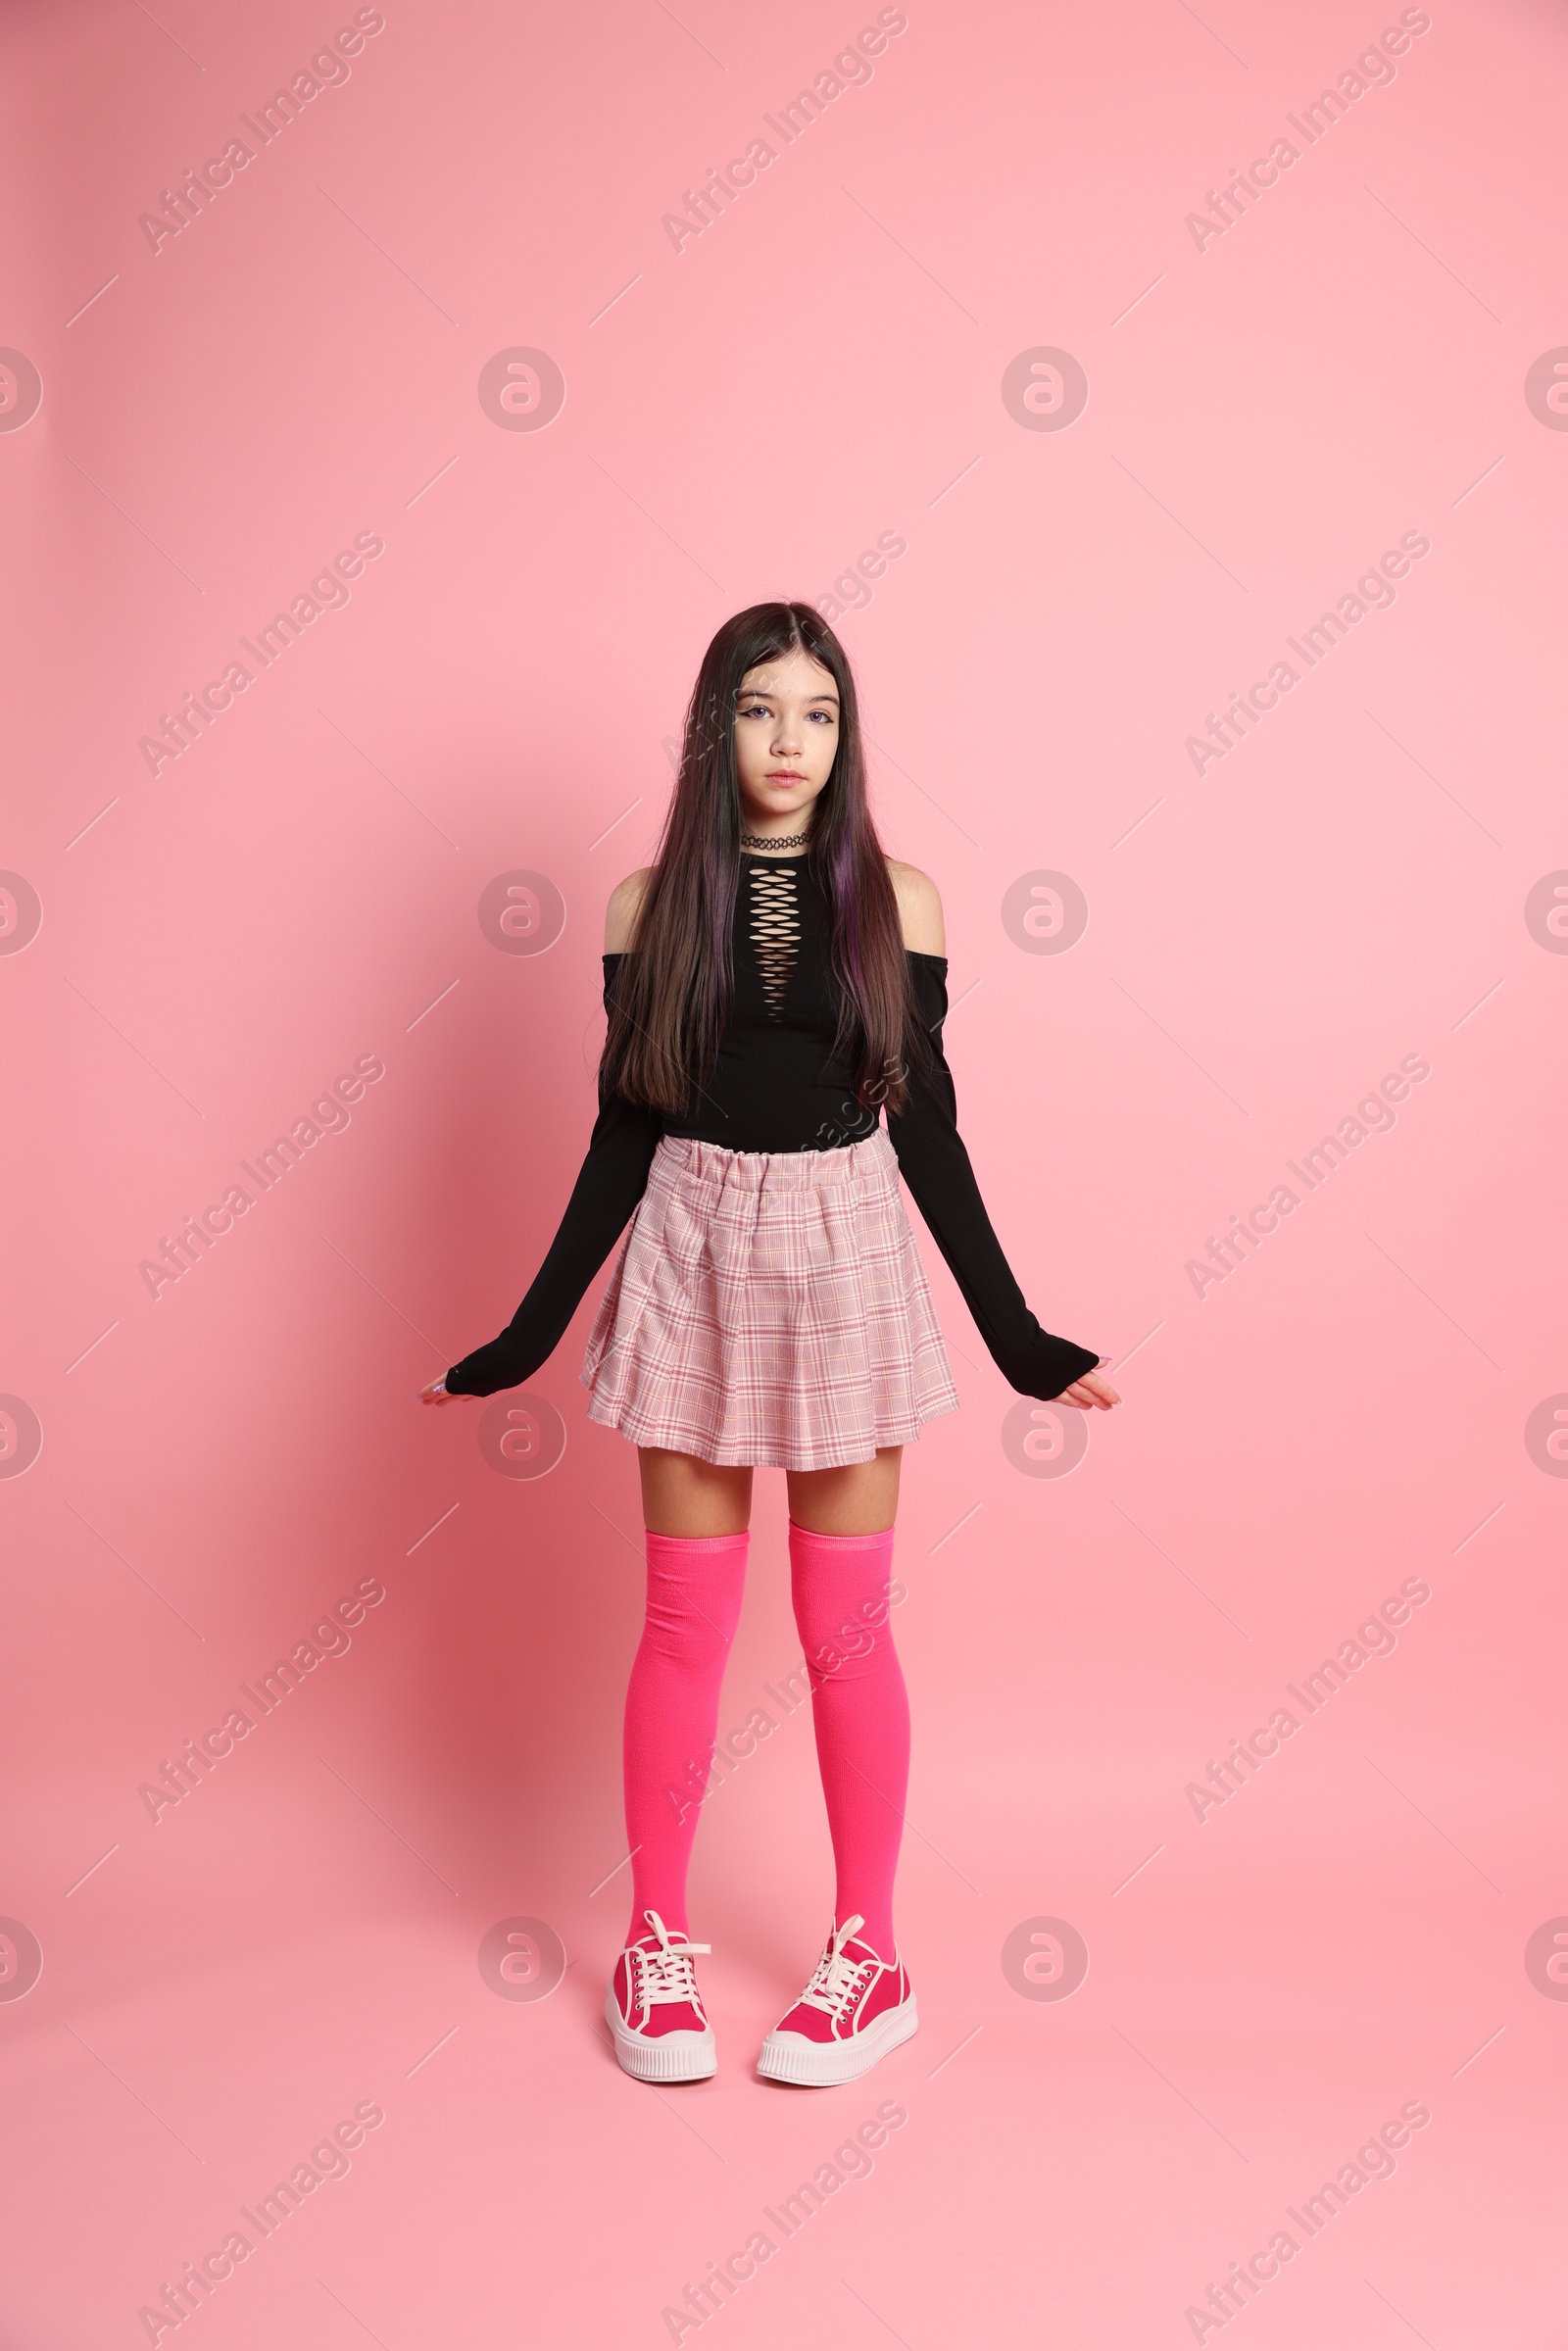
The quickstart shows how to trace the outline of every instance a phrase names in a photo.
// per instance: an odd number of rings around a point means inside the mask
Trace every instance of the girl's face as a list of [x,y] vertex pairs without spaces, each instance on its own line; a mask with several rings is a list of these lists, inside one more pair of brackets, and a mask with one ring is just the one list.
[[786,834],[808,830],[814,804],[829,779],[839,741],[840,703],[831,673],[807,654],[798,650],[747,672],[736,702],[735,748],[743,819],[747,830]]

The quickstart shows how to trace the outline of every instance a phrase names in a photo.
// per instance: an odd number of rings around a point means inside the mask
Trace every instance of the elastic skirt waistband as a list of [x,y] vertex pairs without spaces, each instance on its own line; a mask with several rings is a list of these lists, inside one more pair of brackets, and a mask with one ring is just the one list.
[[649,1183],[678,1180],[720,1189],[794,1191],[835,1188],[871,1173],[886,1177],[897,1173],[897,1155],[885,1131],[880,1126],[868,1136],[851,1144],[826,1150],[780,1152],[742,1152],[695,1138],[664,1136],[658,1142]]

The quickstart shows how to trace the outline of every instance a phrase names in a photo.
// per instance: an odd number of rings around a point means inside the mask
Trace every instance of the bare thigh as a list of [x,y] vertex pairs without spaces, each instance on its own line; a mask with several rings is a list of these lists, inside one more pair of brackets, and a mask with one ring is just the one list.
[[787,1473],[790,1517],[794,1523],[808,1531],[830,1535],[859,1535],[891,1530],[896,1520],[903,1447],[880,1448],[872,1461],[814,1471]]
[[692,1455],[663,1448],[638,1447],[645,1528],[650,1532],[688,1539],[739,1534],[749,1527],[753,1474],[750,1466],[728,1467],[714,1465]]
[[[645,1527],[652,1532],[690,1539],[741,1533],[749,1526],[754,1477],[750,1466],[720,1467],[689,1454],[662,1448],[638,1448]],[[881,1448],[872,1461],[817,1471],[786,1473],[790,1519],[811,1533],[855,1535],[881,1532],[895,1525],[903,1447]]]

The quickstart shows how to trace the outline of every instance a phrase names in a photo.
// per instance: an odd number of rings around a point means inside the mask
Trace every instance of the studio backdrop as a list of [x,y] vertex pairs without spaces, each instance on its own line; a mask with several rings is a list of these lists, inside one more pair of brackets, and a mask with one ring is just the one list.
[[[978,2344],[1538,2347],[1557,2342],[1568,1975],[1561,1525],[1568,1496],[1561,1077],[1568,900],[1560,715],[1568,357],[1562,156],[1568,39],[1545,0],[989,6],[621,0],[592,11],[432,0],[9,0],[0,378],[8,705],[0,897],[8,1265],[0,1383],[8,1826],[0,1925],[7,2345],[273,2347]],[[617,2072],[599,2019],[627,1893],[617,1738],[643,1595],[636,1453],[588,1418],[577,1367],[599,1289],[524,1389],[432,1413],[417,1390],[507,1322],[557,1228],[594,1119],[605,900],[656,849],[697,661],[725,616],[779,596],[815,604],[857,664],[882,840],[943,893],[959,1123],[1000,1236],[1041,1322],[1100,1349],[1125,1404],[1092,1417],[1012,1394],[917,1225],[962,1402],[906,1454],[894,1620],[916,1727],[900,1895],[923,2030],[866,2083],[809,2095],[759,2083],[752,2046],[819,1948],[833,1883],[788,1585],[783,1478],[758,1473],[750,1586],[697,1842],[692,1913],[724,2059],[713,2082],[661,2094]]]

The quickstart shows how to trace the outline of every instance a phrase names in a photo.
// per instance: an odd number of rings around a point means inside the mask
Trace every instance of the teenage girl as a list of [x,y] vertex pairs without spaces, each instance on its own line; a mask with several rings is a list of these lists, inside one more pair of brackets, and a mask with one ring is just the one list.
[[837,1878],[833,1929],[803,1995],[764,2038],[758,2070],[778,2081],[825,2085],[856,2078],[916,2030],[916,2003],[897,1947],[891,1906],[908,1771],[908,1704],[888,1620],[902,1447],[958,1401],[898,1179],[903,1174],[999,1368],[1019,1393],[1088,1410],[1120,1402],[1094,1352],[1046,1332],[1030,1312],[994,1233],[955,1122],[955,1091],[941,1044],[947,970],[941,899],[927,875],[885,857],[869,815],[854,678],[838,639],[809,605],[770,603],[729,619],[707,650],[686,717],[680,771],[655,864],[624,879],[608,905],[600,1112],[568,1207],[541,1269],[508,1328],[421,1392],[433,1405],[516,1386],[544,1363],[630,1218],[586,1348],[589,1414],[638,1445],[648,1561],[647,1616],[625,1701],[624,1783],[633,1910],[605,2009],[621,2067],[643,2081],[699,2080],[717,2068],[685,1911],[687,1867],[715,1742],[720,1685],[743,1595],[754,1465],[787,1471],[793,1606],[804,1646]]

